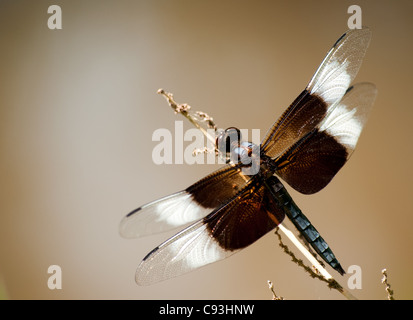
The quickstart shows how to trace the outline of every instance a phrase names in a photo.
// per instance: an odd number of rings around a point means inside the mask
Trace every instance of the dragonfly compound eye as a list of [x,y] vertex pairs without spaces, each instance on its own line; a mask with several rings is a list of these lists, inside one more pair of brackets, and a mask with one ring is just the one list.
[[221,153],[225,155],[230,153],[233,149],[239,146],[241,139],[241,132],[238,128],[232,127],[230,127],[224,131],[219,134],[216,140],[216,144],[218,149]]

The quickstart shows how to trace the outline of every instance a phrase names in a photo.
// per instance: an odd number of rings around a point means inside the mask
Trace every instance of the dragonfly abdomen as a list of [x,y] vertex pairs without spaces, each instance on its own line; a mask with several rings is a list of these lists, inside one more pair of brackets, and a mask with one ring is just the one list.
[[279,186],[281,183],[275,176],[270,179],[277,179],[277,189],[274,188],[275,184],[269,184],[277,201],[278,205],[282,207],[285,213],[290,219],[300,233],[319,255],[321,258],[342,275],[346,273],[338,261],[327,243],[305,215],[304,215],[300,209],[295,203],[285,188]]

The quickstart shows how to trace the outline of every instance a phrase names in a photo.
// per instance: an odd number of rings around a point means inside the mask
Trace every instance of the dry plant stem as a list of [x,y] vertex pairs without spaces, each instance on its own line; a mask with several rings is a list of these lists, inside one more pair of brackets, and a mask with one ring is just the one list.
[[318,261],[308,250],[295,236],[293,233],[281,224],[277,226],[290,240],[299,250],[311,263],[326,280],[332,279],[333,278],[327,271]]
[[269,288],[273,295],[272,301],[273,300],[284,300],[284,298],[280,296],[277,296],[277,294],[275,292],[273,284],[270,280],[267,280]]
[[[294,262],[303,267],[313,277],[328,283],[328,286],[337,290],[344,295],[347,299],[356,300],[354,296],[340,285],[314,257],[301,243],[290,230],[281,224],[278,227],[292,242],[297,248],[315,267],[319,273],[315,273],[310,267],[305,266],[302,260],[297,259],[291,251],[289,251],[288,247],[282,243],[280,235],[276,232],[279,238],[280,244],[284,251],[292,257]],[[175,113],[180,113],[185,117],[209,139],[215,147],[215,149],[218,153],[215,143],[215,138],[208,134],[208,132],[203,128],[201,126],[195,118],[191,116],[187,111],[191,108],[186,104],[179,104],[174,101],[173,94],[167,92],[160,88],[157,93],[164,96],[167,100],[170,106],[174,109]],[[209,121],[208,126],[216,128],[216,127],[211,118],[207,115],[207,120]],[[276,298],[275,292],[274,295]]]
[[391,287],[389,283],[388,284],[387,275],[387,271],[388,270],[384,269],[382,271],[383,276],[382,281],[382,283],[384,283],[386,287],[385,288],[388,296],[388,300],[395,300],[394,297],[394,291],[389,288]]
[[[174,109],[175,113],[179,113],[181,114],[186,118],[197,128],[202,132],[213,145],[215,145],[215,139],[210,135],[208,133],[203,127],[199,125],[198,121],[190,115],[188,111],[190,108],[190,106],[186,104],[178,104],[174,101],[172,92],[171,94],[162,89],[158,89],[157,93],[163,95],[167,100],[170,106]],[[205,113],[201,113],[201,114],[208,122],[208,126],[215,128],[215,124],[213,124],[212,119],[213,118],[208,117]]]
[[[292,261],[304,269],[311,277],[319,279],[319,280],[327,283],[328,287],[336,290],[345,296],[349,300],[356,300],[358,299],[337,282],[317,260],[311,254],[299,241],[292,232],[285,227],[281,223],[275,232],[278,237],[280,246],[292,259]],[[312,268],[305,265],[301,259],[297,259],[292,251],[283,243],[280,235],[277,230],[281,230],[290,240],[303,254],[313,265],[318,272],[316,273]]]

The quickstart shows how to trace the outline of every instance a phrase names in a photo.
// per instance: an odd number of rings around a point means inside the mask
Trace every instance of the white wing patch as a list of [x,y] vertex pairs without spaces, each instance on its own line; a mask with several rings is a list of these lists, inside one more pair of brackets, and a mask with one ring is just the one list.
[[184,192],[183,194],[178,197],[173,197],[157,204],[154,208],[156,212],[157,216],[156,222],[165,222],[173,227],[177,227],[189,222],[192,222],[204,217],[206,215],[212,210],[210,209],[206,209],[194,202],[192,196],[188,193]]
[[203,207],[196,202],[188,192],[183,191],[150,203],[139,208],[122,219],[120,226],[120,234],[126,238],[134,238],[169,230],[203,218],[212,211],[212,209]]
[[359,137],[366,122],[374,102],[377,95],[377,90],[374,84],[368,83],[358,83],[348,89],[346,93],[340,102],[335,104],[330,107],[326,116],[319,126],[319,131],[325,131],[332,136],[336,138],[336,140],[347,148],[349,155],[353,152],[358,141]]
[[355,117],[356,109],[348,110],[345,105],[338,104],[333,110],[324,120],[320,127],[320,131],[325,131],[336,138],[338,142],[339,142],[348,148],[354,149],[357,143],[359,137],[363,128],[363,124]]
[[315,94],[323,98],[325,102],[329,105],[339,101],[343,97],[351,83],[357,75],[371,39],[371,31],[367,28],[355,29],[347,31],[334,45],[328,53],[308,84],[307,89],[311,94]]
[[338,61],[332,60],[320,71],[319,78],[320,83],[313,87],[310,92],[311,94],[315,94],[323,98],[323,99],[327,104],[331,104],[341,99],[352,81],[351,76],[347,72],[348,62],[339,63]]
[[135,277],[137,284],[142,285],[148,285],[184,274],[198,268],[225,258],[237,251],[227,251],[221,248],[211,235],[203,221],[199,221],[168,240],[162,244],[144,259],[138,267]]

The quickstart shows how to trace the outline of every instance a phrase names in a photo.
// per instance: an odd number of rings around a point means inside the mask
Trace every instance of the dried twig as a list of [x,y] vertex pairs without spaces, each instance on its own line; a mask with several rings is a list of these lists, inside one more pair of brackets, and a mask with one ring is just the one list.
[[391,287],[390,284],[388,282],[387,277],[388,279],[387,273],[387,269],[383,269],[382,272],[383,276],[382,280],[381,280],[383,284],[385,284],[386,287],[385,288],[386,291],[388,296],[388,300],[395,300],[394,297],[394,291],[389,288]]
[[163,95],[167,100],[169,104],[172,108],[176,114],[179,113],[185,117],[197,128],[211,141],[214,146],[215,144],[215,138],[210,135],[199,123],[201,122],[205,122],[208,128],[213,128],[216,132],[217,128],[212,117],[208,116],[205,112],[190,112],[191,107],[187,104],[179,104],[174,101],[173,94],[166,91],[162,89],[158,89],[157,93]]
[[267,281],[270,291],[272,292],[273,296],[272,300],[284,300],[284,298],[280,296],[277,296],[276,292],[275,294],[273,283],[269,280]]
[[[284,252],[290,256],[293,262],[305,270],[311,277],[327,283],[327,285],[330,289],[334,289],[344,295],[347,299],[352,300],[357,300],[357,298],[353,296],[350,292],[343,287],[321,266],[315,258],[309,259],[315,267],[315,269],[308,266],[304,264],[303,260],[296,258],[295,254],[288,248],[288,246],[283,243],[281,236],[278,232],[279,229],[286,228],[281,225],[278,226],[282,228],[277,228],[275,232],[279,240],[279,244],[281,248],[283,248]],[[303,253],[303,248],[306,249],[301,244],[302,248],[295,243],[294,243],[299,250]],[[312,255],[309,251],[307,255]],[[288,234],[288,233],[284,231],[284,234]]]

